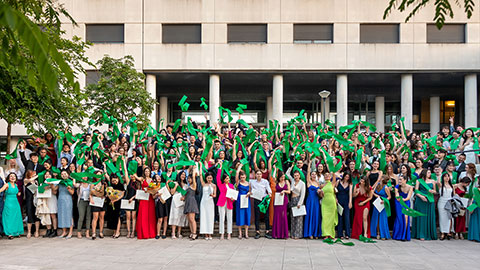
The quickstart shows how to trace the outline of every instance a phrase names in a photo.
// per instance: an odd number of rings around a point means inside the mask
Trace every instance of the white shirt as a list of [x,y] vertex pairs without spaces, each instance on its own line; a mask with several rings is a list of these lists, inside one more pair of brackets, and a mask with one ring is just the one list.
[[268,194],[266,193],[271,194],[272,192],[269,182],[265,179],[262,178],[259,182],[257,179],[251,179],[249,183],[250,183],[252,189],[255,190],[261,190],[262,192],[262,198],[266,196]]

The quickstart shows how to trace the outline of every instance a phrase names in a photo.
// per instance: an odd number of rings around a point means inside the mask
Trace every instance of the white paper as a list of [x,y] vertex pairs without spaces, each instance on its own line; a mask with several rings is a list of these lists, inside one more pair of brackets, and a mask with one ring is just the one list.
[[337,204],[337,210],[338,214],[342,216],[343,215],[343,211],[344,209],[338,202]]
[[228,188],[227,190],[226,197],[231,199],[233,200],[237,200],[238,196],[238,191],[233,189]]
[[305,205],[301,205],[299,209],[297,206],[292,207],[292,215],[295,217],[299,216],[303,216],[306,215],[306,209]]
[[54,181],[47,182],[45,183],[57,185],[59,184],[61,180],[56,180]]
[[248,197],[245,195],[241,195],[240,198],[240,208],[248,208],[249,204],[249,197]]
[[120,207],[121,209],[130,210],[134,210],[135,208],[135,202],[133,199],[130,204],[129,200],[123,199],[121,201],[121,207]]
[[161,195],[161,197],[163,201],[167,201],[171,196],[171,194],[167,187],[166,186],[162,188],[159,191],[159,192]]
[[184,205],[184,201],[181,200],[182,196],[180,193],[175,193],[177,194],[174,194],[172,198],[173,198],[173,202],[176,208],[178,208]]
[[279,192],[276,192],[275,195],[274,205],[283,205],[284,203],[284,194]]
[[374,201],[373,205],[374,203],[374,205],[378,211],[378,212],[382,212],[384,208],[384,204],[382,202],[384,201],[380,198],[378,198]]
[[36,191],[37,191],[38,187],[36,184],[35,184],[33,183],[26,188],[29,189],[34,195]]
[[253,198],[261,201],[263,198],[263,194],[264,194],[263,190],[259,189],[252,189],[252,192],[251,197]]
[[45,191],[43,193],[37,192],[37,198],[51,198],[52,194],[52,190],[50,189],[45,189]]
[[97,196],[92,196],[93,203],[94,204],[90,203],[90,206],[94,206],[102,208],[104,204],[105,198],[95,197]]
[[136,190],[136,199],[139,200],[149,200],[149,194],[142,190]]

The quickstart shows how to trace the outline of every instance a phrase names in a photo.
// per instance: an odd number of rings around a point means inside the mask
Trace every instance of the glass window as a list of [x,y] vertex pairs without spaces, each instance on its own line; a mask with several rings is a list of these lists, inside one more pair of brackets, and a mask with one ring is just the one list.
[[294,43],[333,43],[333,24],[294,24]]
[[427,24],[427,43],[465,43],[465,24],[444,24],[440,31],[435,24]]
[[267,43],[267,24],[230,24],[227,26],[228,32],[228,43]]
[[86,40],[95,43],[124,43],[124,24],[86,24]]
[[162,43],[180,44],[191,43],[201,43],[201,24],[162,24]]
[[360,24],[360,43],[399,43],[399,24]]

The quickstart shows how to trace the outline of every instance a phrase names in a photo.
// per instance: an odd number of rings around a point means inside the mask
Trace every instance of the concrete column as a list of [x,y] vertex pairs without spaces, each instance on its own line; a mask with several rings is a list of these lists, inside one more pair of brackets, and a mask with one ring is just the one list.
[[477,127],[477,74],[469,74],[465,76],[464,89],[465,95],[464,93],[465,99],[465,128],[472,127]]
[[326,120],[330,118],[330,98],[329,96],[326,100],[325,107],[325,115],[326,113],[325,117],[326,116],[325,118]]
[[339,127],[343,126],[348,124],[348,79],[347,74],[338,74],[337,77],[337,87],[336,91],[337,107],[337,117],[336,126]]
[[272,119],[274,120],[278,120],[278,121],[281,127],[282,126],[283,112],[283,75],[278,74],[273,76],[273,82],[272,109]]
[[272,118],[273,110],[273,100],[271,96],[268,96],[266,100],[266,123],[269,124],[267,123],[274,118]]
[[385,97],[381,96],[377,96],[375,99],[375,124],[378,132],[385,132]]
[[164,127],[169,123],[168,112],[168,98],[166,97],[160,97],[160,109],[159,107],[160,115],[160,119],[164,119]]
[[212,126],[214,123],[219,121],[219,117],[220,97],[220,76],[216,74],[212,74],[210,75],[209,84],[209,104],[210,122]]
[[405,117],[405,129],[412,131],[413,125],[413,74],[402,74],[401,77],[401,117]]
[[433,136],[437,134],[440,130],[440,97],[436,96],[438,97],[430,97],[430,135]]
[[[157,102],[156,89],[156,75],[151,74],[147,74],[146,77],[146,89],[152,98]],[[157,105],[155,104],[152,112],[150,116],[149,117],[150,122],[153,127],[157,127]]]

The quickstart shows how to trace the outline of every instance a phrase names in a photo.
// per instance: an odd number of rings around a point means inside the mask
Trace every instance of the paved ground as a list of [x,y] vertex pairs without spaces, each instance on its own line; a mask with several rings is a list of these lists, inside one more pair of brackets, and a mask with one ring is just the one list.
[[7,240],[3,238],[0,242],[0,269],[126,269],[224,269],[228,270],[239,269],[389,269],[447,269],[451,270],[470,269],[479,269],[480,244],[468,241],[455,240],[445,241],[422,241],[400,242],[391,240],[378,242],[374,244],[366,244],[354,240],[355,247],[343,246],[339,244],[328,245],[319,240],[268,240],[264,238],[243,240],[234,239],[221,241],[217,239],[209,241],[202,239],[191,241],[187,239],[178,240],[141,240],[121,238],[117,239],[106,238],[93,241],[85,239],[27,239],[23,237],[21,239]]

